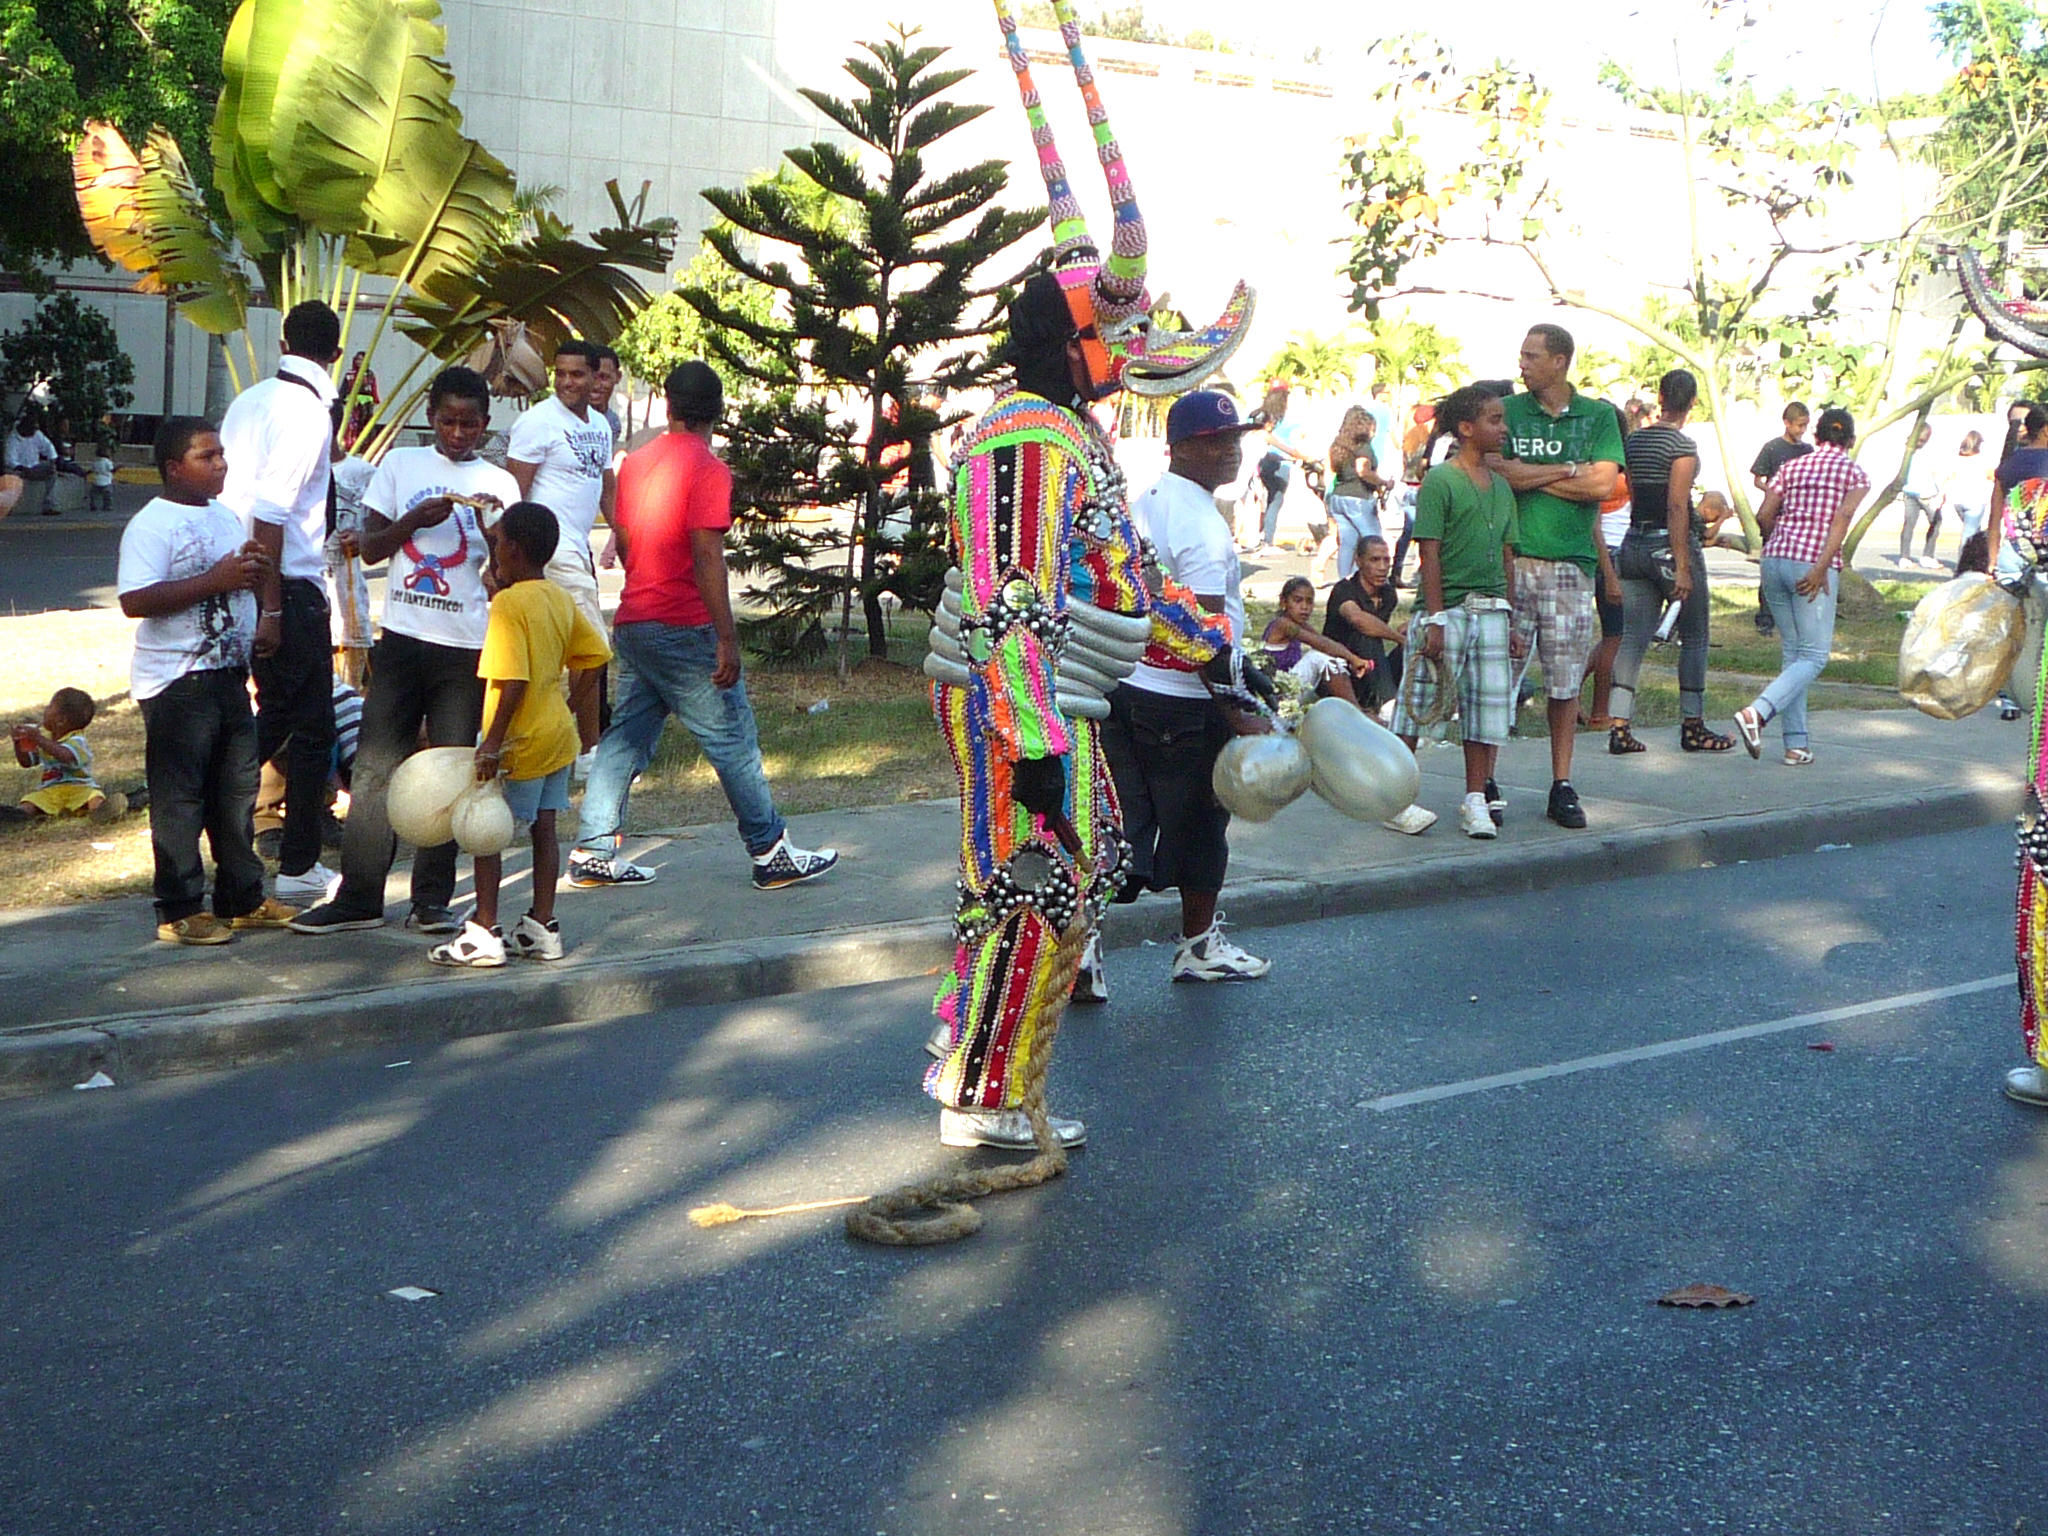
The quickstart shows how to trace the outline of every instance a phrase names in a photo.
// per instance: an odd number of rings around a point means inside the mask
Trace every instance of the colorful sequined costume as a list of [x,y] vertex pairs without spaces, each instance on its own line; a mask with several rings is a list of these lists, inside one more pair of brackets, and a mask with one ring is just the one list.
[[[1125,485],[1107,438],[1089,414],[1021,388],[1004,395],[977,421],[954,462],[952,531],[959,569],[956,623],[933,630],[933,707],[960,780],[962,835],[956,958],[934,1005],[951,1049],[925,1076],[926,1092],[953,1109],[1002,1110],[1020,1106],[1042,1036],[1056,1028],[1077,946],[1095,929],[1128,861],[1113,787],[1096,738],[1107,694],[1142,654],[1193,669],[1231,643],[1227,622],[1153,576],[1127,510]],[[1052,266],[1098,398],[1124,386],[1151,395],[1191,390],[1232,352],[1252,311],[1252,294],[1240,283],[1223,318],[1201,334],[1169,333],[1153,325],[1145,282],[1146,236],[1130,181],[1081,47],[1079,26],[1068,0],[1054,5],[1107,179],[1116,227],[1108,260],[1099,257],[1061,163],[1016,28],[1003,0],[994,2],[1048,191],[1054,230]],[[1049,827],[1011,799],[1015,765],[1028,758],[1061,758],[1066,769],[1066,827]]]
[[[2023,1041],[2029,1064],[2048,1070],[2048,1038],[2044,1038],[2043,1022],[2048,1013],[2048,727],[2048,687],[2039,668],[2035,671],[2028,764],[2030,785],[2019,823],[2016,947]],[[2011,488],[2002,511],[2003,538],[2024,562],[2037,565],[2048,558],[2048,480],[2028,480]],[[2037,570],[2028,580],[2037,588],[2042,580]]]

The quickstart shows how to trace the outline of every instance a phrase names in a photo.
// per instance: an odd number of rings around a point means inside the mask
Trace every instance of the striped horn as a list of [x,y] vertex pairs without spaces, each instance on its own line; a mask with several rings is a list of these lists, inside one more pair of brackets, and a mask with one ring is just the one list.
[[[1014,20],[1006,0],[994,0],[994,7],[1038,157],[1040,169],[1049,200],[1054,242],[1054,269],[1064,288],[1092,286],[1100,263],[1099,250],[1089,232],[1079,201],[1074,195]],[[1073,46],[1078,50],[1078,28]]]
[[1095,281],[1097,314],[1108,325],[1149,310],[1146,282],[1148,240],[1121,148],[1114,136],[1092,70],[1082,48],[1079,19],[1071,0],[1053,0],[1054,10],[1087,111],[1097,155],[1106,177],[1114,218],[1109,252]]

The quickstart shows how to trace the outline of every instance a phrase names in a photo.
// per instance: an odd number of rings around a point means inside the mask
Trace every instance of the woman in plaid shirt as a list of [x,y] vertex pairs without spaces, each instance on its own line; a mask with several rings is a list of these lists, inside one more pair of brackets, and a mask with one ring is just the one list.
[[1782,719],[1785,764],[1802,767],[1811,763],[1805,696],[1829,660],[1835,621],[1840,552],[1853,513],[1870,489],[1868,475],[1846,453],[1854,442],[1854,422],[1847,411],[1831,407],[1820,414],[1814,452],[1785,462],[1775,473],[1757,517],[1767,536],[1762,552],[1760,586],[1781,638],[1782,671],[1753,702],[1733,716],[1737,733],[1752,758],[1759,757],[1763,727],[1776,716]]

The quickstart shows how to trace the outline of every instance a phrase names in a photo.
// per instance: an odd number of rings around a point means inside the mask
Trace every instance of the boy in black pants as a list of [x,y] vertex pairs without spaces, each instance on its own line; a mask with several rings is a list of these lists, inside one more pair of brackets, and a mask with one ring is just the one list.
[[[165,491],[132,517],[122,535],[117,583],[122,612],[139,620],[131,669],[131,691],[144,717],[159,940],[188,945],[225,945],[237,930],[285,927],[296,910],[263,894],[263,865],[254,851],[252,816],[259,775],[255,727],[246,687],[257,611],[251,594],[269,571],[269,562],[233,513],[217,499],[227,473],[220,438],[209,422],[193,417],[171,417],[159,428],[155,457]],[[204,831],[216,866],[212,913],[205,911],[205,869],[198,846]]]

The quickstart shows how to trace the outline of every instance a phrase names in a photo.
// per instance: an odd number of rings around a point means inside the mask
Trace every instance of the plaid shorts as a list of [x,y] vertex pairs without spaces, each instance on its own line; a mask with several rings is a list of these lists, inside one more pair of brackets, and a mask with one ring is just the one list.
[[[1506,742],[1511,727],[1515,669],[1510,653],[1510,615],[1505,607],[1476,609],[1458,606],[1444,613],[1444,664],[1456,686],[1462,740],[1494,746]],[[1390,728],[1399,736],[1420,736],[1415,720],[1434,711],[1438,703],[1437,666],[1423,658],[1421,650],[1423,631],[1419,622],[1411,629],[1410,655]]]
[[1517,557],[1515,564],[1515,624],[1544,668],[1547,697],[1556,700],[1577,699],[1598,634],[1595,600],[1595,578],[1570,561]]

